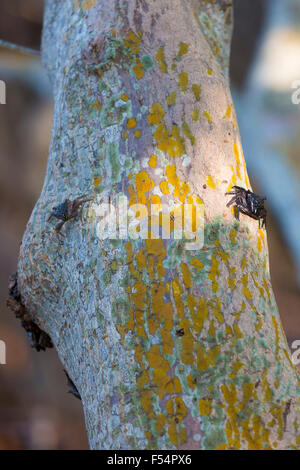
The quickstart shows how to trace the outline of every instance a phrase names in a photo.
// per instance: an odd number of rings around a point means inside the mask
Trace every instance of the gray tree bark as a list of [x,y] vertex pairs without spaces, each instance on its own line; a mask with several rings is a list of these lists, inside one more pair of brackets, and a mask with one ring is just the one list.
[[[250,188],[227,77],[231,29],[231,6],[229,1],[143,0],[65,0],[46,0],[42,54],[52,82],[55,107],[48,166],[43,189],[26,228],[20,252],[18,278],[23,303],[34,319],[51,337],[63,364],[81,394],[90,444],[92,449],[259,449],[299,447],[299,414],[298,375],[291,361],[270,283],[266,234],[255,221],[244,216],[237,222],[224,194],[235,184]],[[205,206],[205,238],[202,250],[187,250],[184,240],[152,239],[99,239],[99,202],[114,201],[116,193],[128,196],[129,204],[192,203]],[[82,217],[67,222],[63,228],[64,238],[56,235],[53,223],[47,221],[52,207],[86,193],[93,200],[84,207]]]

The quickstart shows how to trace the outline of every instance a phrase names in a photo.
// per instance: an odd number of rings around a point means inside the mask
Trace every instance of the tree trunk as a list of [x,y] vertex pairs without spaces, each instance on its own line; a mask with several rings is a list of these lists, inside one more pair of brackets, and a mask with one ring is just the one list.
[[[43,40],[43,57],[53,85],[55,108],[48,166],[43,190],[30,219],[21,245],[18,275],[22,301],[34,319],[51,337],[63,364],[81,394],[91,449],[239,449],[296,448],[299,443],[299,399],[297,395],[297,373],[291,361],[270,283],[266,235],[255,220],[243,215],[238,223],[231,209],[225,208],[229,198],[224,194],[235,184],[250,188],[227,77],[231,22],[230,1],[142,0],[69,0],[64,2],[48,0],[46,4]],[[115,202],[115,195],[127,195],[132,210],[141,222],[149,220],[133,204],[192,204],[205,207],[204,247],[190,250],[185,240],[123,237],[101,239],[100,202]],[[56,234],[53,222],[48,220],[52,207],[85,194],[93,200],[83,208],[82,217],[71,218],[62,229],[63,237]],[[164,220],[152,216],[151,231],[159,223],[167,231]]]

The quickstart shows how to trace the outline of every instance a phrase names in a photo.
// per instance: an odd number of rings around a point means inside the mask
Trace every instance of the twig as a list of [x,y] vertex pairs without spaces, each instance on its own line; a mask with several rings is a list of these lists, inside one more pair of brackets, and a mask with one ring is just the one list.
[[40,56],[40,51],[38,50],[33,49],[21,46],[4,40],[0,39],[0,47],[5,48],[11,49],[25,54],[38,55]]

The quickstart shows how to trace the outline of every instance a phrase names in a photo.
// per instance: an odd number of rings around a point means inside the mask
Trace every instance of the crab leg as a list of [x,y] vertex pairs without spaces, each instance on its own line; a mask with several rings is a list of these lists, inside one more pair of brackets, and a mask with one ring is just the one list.
[[[235,202],[236,202],[237,198],[236,194],[226,205],[228,207]],[[227,194],[229,194],[228,192]]]

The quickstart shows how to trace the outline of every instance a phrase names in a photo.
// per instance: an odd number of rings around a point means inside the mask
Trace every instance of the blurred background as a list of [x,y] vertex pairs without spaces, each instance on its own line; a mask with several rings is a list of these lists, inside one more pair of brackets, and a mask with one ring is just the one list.
[[[67,392],[66,379],[55,351],[37,352],[30,348],[25,332],[6,305],[8,276],[16,270],[19,247],[26,224],[42,186],[46,166],[53,110],[50,86],[38,56],[16,52],[0,46],[0,79],[6,82],[6,104],[0,104],[0,304],[0,339],[6,342],[6,365],[0,365],[0,449],[88,449],[81,402]],[[256,191],[268,197],[268,237],[272,282],[283,324],[289,344],[300,337],[300,133],[300,105],[292,104],[292,82],[300,79],[300,0],[236,0],[234,33],[231,60],[231,84],[238,115],[246,161],[252,184]],[[43,0],[0,0],[0,38],[36,50],[40,49],[43,8]]]

